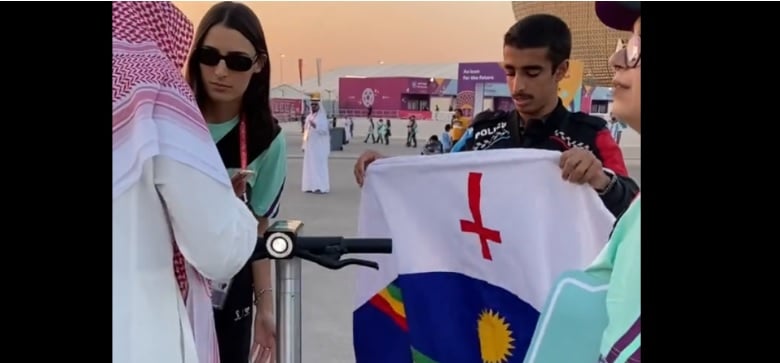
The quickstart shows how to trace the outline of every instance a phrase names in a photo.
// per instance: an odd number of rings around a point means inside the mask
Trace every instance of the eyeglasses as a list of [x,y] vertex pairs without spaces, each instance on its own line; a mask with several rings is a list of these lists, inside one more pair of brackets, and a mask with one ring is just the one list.
[[197,54],[197,58],[200,63],[207,66],[217,66],[221,60],[224,60],[227,68],[234,71],[241,72],[245,72],[251,69],[253,64],[255,63],[256,57],[253,58],[243,54],[229,53],[224,56],[220,54],[218,50],[211,48],[205,47],[200,49]]
[[615,52],[609,59],[609,66],[615,69],[623,69],[636,68],[641,65],[641,37],[637,35],[633,35],[625,46],[621,49]]

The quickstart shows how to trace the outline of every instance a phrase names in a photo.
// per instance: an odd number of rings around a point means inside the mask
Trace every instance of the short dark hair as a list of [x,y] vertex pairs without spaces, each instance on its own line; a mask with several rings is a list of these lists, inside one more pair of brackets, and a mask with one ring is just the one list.
[[561,63],[570,58],[572,45],[572,37],[571,32],[566,23],[561,19],[553,15],[547,14],[533,14],[525,17],[515,23],[507,32],[504,37],[504,46],[508,46],[519,49],[538,48],[548,48],[548,58],[552,64],[553,73]]
[[449,124],[445,124],[445,125],[444,129],[446,133],[447,132],[451,130],[451,125]]

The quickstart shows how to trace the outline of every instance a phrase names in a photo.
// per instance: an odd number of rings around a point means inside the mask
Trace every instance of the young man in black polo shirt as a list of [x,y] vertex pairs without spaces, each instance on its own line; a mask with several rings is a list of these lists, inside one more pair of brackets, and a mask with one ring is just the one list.
[[[629,178],[620,147],[614,142],[604,119],[585,114],[568,112],[558,97],[558,85],[568,70],[572,42],[570,30],[560,18],[546,14],[535,14],[524,18],[513,25],[505,35],[503,55],[507,82],[514,101],[516,112],[487,111],[477,115],[463,136],[453,148],[452,152],[507,148],[532,148],[562,151],[560,163],[563,178],[574,183],[591,185],[600,195],[606,207],[616,216],[622,214],[628,207],[639,189],[636,183]],[[383,156],[368,150],[358,160],[355,167],[355,175],[358,183],[362,184],[365,168],[372,161]]]

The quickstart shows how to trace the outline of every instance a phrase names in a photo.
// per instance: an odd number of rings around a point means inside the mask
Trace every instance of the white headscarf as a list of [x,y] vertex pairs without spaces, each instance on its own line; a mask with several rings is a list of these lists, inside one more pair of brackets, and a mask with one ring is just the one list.
[[139,180],[144,161],[156,155],[164,155],[198,169],[222,183],[230,185],[228,175],[189,86],[183,78],[181,71],[191,43],[193,27],[187,18],[170,2],[113,2],[113,86],[112,90],[113,108],[113,196],[115,198]]
[[[113,85],[112,89],[113,107],[113,198],[117,198],[140,179],[144,162],[155,155],[163,155],[195,168],[229,187],[231,182],[191,91],[181,72],[192,40],[193,24],[171,2],[113,2]],[[220,363],[208,283],[196,270],[186,262],[174,243],[174,256],[172,263],[193,331],[199,359],[203,363]]]
[[313,112],[307,117],[307,130],[309,126],[308,122],[311,121],[316,125],[316,129],[312,131],[322,134],[329,132],[329,123],[327,117],[327,111],[323,108],[321,103],[318,100],[317,103],[319,107],[317,113]]

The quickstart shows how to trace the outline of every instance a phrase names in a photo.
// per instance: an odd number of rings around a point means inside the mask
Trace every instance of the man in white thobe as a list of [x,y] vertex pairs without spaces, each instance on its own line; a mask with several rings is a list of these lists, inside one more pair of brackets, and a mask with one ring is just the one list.
[[[206,279],[228,280],[246,264],[256,246],[257,220],[237,196],[199,110],[180,71],[186,57],[186,44],[190,44],[193,29],[185,15],[168,2],[113,2],[113,98],[112,313],[112,363],[211,363],[217,351],[212,308]],[[181,259],[185,272],[183,277],[175,267]]]
[[307,116],[305,125],[306,129],[304,140],[304,150],[302,180],[302,191],[320,194],[328,193],[330,189],[329,178],[328,160],[330,151],[330,139],[329,126],[325,110],[321,109],[319,103],[319,96],[313,95],[311,101],[312,113]]

